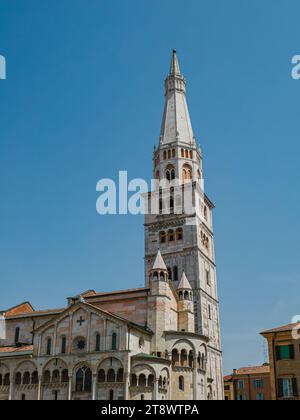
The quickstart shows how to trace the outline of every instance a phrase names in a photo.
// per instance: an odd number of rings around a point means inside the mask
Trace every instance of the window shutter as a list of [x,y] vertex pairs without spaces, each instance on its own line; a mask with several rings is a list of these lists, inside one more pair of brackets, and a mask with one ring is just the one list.
[[293,360],[295,359],[295,354],[294,345],[290,345],[289,348],[290,355],[290,359]]
[[283,393],[283,381],[284,380],[280,379],[278,381],[278,397],[281,398],[284,396]]
[[297,378],[293,378],[292,382],[293,384],[293,395],[294,397],[298,397],[298,389]]
[[276,358],[277,362],[279,360],[281,360],[280,347],[281,346],[276,346]]

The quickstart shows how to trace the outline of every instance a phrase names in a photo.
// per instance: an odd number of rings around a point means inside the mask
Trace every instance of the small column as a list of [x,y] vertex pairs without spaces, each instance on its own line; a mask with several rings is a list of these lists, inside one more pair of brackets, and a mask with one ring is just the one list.
[[71,376],[69,376],[68,392],[68,399],[69,401],[72,400],[72,383],[73,377]]
[[97,375],[93,375],[92,386],[92,399],[93,401],[97,400]]
[[155,379],[157,380],[154,380],[154,385],[153,396],[153,400],[157,401],[159,399],[158,394],[158,385],[159,379]]
[[41,399],[42,382],[42,376],[39,376],[38,379],[38,394],[37,398],[39,402]]
[[13,400],[14,384],[14,378],[12,372],[10,375],[9,395],[9,401]]

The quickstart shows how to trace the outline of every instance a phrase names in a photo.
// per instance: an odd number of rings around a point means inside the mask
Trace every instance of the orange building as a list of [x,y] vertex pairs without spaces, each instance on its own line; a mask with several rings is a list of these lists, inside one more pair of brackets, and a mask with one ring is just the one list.
[[243,401],[256,400],[271,400],[270,372],[270,368],[268,364],[256,367],[247,367],[238,369],[233,371],[232,375],[225,376],[224,381],[224,386],[225,400],[239,400]]
[[300,384],[300,353],[299,340],[295,340],[292,335],[292,332],[295,327],[295,331],[299,331],[299,324],[291,324],[277,328],[261,333],[266,339],[268,343],[270,366],[271,392],[272,400],[299,400],[298,384]]

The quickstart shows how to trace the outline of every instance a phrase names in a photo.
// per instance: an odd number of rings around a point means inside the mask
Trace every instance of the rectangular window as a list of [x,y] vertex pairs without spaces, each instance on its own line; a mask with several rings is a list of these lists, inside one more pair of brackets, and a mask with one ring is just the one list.
[[294,346],[292,345],[284,345],[282,346],[277,346],[276,349],[276,359],[279,360],[290,360],[294,359],[295,354],[294,351]]
[[244,380],[243,382],[242,380],[238,382],[238,386],[239,390],[243,390],[244,388]]
[[206,281],[208,286],[212,285],[211,284],[210,277],[210,271],[208,270],[206,270]]
[[254,389],[260,389],[264,388],[264,381],[259,379],[253,381]]
[[264,401],[265,399],[264,394],[262,393],[257,393],[256,398],[256,400],[260,401]]

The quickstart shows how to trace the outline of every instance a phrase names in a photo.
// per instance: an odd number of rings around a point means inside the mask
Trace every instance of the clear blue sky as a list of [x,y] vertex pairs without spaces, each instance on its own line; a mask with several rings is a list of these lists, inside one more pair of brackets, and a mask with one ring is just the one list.
[[65,297],[90,288],[102,291],[143,286],[143,218],[130,216],[100,218],[95,211],[97,181],[103,177],[116,178],[118,171],[128,169],[130,177],[151,178],[153,145],[157,143],[163,108],[163,82],[168,70],[172,47],[177,47],[183,71],[188,80],[188,99],[195,132],[203,147],[207,194],[216,202],[215,224],[225,372],[240,366],[264,362],[263,341],[257,334],[264,329],[290,322],[292,316],[300,312],[299,201],[299,121],[300,83],[291,79],[291,57],[300,53],[299,32],[300,0],[191,0],[184,2],[177,0],[59,0],[0,0],[0,53],[7,58],[8,79],[0,82],[0,277],[1,281],[0,308],[4,309],[24,300],[30,300],[36,309],[65,305]]

